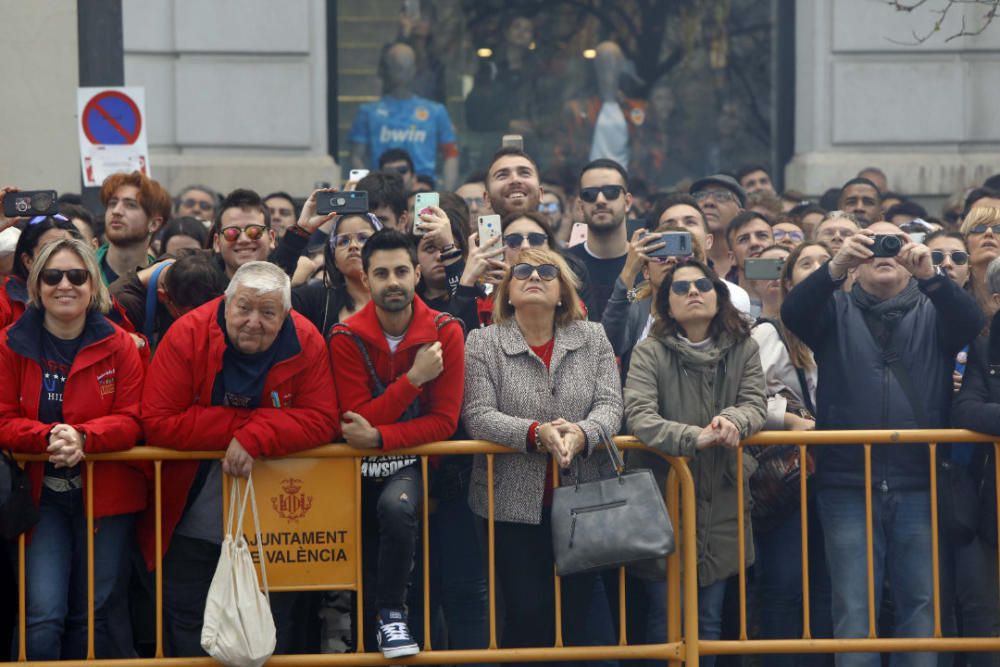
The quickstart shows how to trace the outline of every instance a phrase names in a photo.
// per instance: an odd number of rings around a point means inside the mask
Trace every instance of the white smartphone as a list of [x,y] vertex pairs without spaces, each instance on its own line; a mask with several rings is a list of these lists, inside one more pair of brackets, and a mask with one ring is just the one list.
[[478,216],[478,234],[479,238],[478,242],[480,248],[484,247],[495,238],[501,236],[501,216],[494,214],[492,215]]
[[503,135],[502,140],[502,147],[512,147],[520,150],[524,150],[523,141],[523,135]]
[[419,226],[420,220],[419,214],[424,209],[431,206],[435,207],[439,207],[439,193],[435,192],[417,192],[414,197],[414,206],[412,228],[414,235],[420,236],[424,233]]
[[349,173],[349,182],[355,182],[355,183],[365,177],[370,173],[368,169],[352,169]]
[[567,247],[571,247],[583,243],[587,240],[588,230],[586,223],[577,222],[573,224]]

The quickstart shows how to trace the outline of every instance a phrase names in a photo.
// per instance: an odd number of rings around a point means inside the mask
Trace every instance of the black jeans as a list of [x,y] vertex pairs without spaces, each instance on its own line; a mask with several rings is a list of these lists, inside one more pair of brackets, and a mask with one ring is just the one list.
[[[411,465],[398,471],[386,480],[365,478],[362,483],[362,545],[364,557],[364,582],[366,619],[372,619],[379,609],[403,609],[414,560],[417,541],[422,493],[422,481],[419,466]],[[371,567],[371,554],[378,552],[376,569]]]
[[[554,558],[552,550],[551,520],[549,509],[544,509],[541,525],[496,521],[495,526],[495,570],[505,607],[502,636],[500,642],[502,648],[554,646],[555,636],[554,609]],[[562,632],[565,646],[599,645],[598,635],[604,637],[614,633],[612,629],[594,634],[588,632],[588,620],[598,573],[586,573],[561,577]],[[483,535],[487,528],[483,520]]]

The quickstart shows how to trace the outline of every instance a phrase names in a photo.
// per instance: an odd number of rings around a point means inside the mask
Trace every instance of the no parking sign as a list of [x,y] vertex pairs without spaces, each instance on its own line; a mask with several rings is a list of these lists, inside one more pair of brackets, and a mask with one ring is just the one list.
[[144,89],[140,87],[124,87],[112,88],[87,87],[78,89],[78,125],[84,185],[90,187],[100,186],[104,179],[112,173],[138,171],[150,176],[144,113]]

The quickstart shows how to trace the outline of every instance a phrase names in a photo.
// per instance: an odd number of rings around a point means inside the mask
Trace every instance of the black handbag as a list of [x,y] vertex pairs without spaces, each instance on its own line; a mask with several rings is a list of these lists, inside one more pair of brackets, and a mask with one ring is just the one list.
[[552,506],[552,528],[553,550],[558,574],[562,576],[620,566],[641,560],[663,558],[675,550],[674,532],[663,497],[650,470],[644,469],[625,472],[621,454],[613,440],[605,431],[601,433],[615,473],[613,477],[580,483],[578,473],[575,484],[554,489]]
[[39,520],[38,510],[33,501],[28,474],[19,466],[9,451],[3,451],[0,455],[0,539],[12,540],[31,529]]

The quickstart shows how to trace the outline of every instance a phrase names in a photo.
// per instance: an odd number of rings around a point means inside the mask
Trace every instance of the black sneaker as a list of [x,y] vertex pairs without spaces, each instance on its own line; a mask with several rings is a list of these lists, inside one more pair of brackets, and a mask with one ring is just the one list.
[[378,626],[377,639],[379,647],[385,658],[389,659],[410,656],[419,653],[419,647],[413,639],[407,626],[405,613],[400,610],[382,609],[377,618]]

